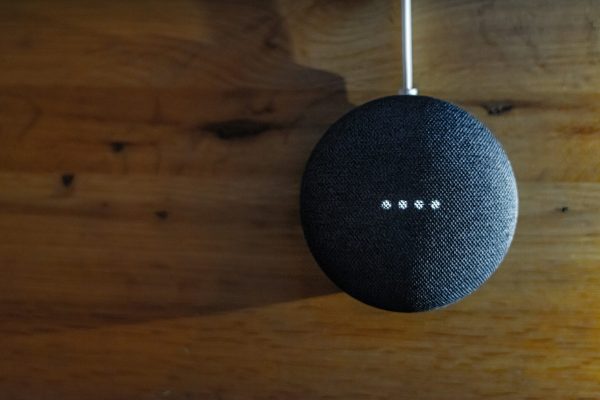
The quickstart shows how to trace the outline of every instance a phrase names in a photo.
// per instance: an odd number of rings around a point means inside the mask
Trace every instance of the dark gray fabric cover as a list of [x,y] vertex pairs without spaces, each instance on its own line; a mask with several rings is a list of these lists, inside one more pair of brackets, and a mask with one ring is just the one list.
[[425,311],[455,302],[477,289],[497,268],[507,252],[515,230],[518,211],[517,187],[511,165],[500,144],[483,124],[465,111],[447,102],[425,96],[392,96],[372,101],[349,112],[331,127],[316,146],[307,164],[301,187],[301,218],[306,240],[314,257],[327,276],[343,290],[360,301],[379,308],[404,312]]

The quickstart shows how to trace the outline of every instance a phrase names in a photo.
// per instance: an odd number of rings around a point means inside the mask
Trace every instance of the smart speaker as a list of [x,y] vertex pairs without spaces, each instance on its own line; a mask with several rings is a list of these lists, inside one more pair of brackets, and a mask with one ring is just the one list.
[[517,222],[518,204],[516,181],[509,161],[500,144],[486,126],[464,110],[446,101],[418,95],[412,85],[410,52],[410,32],[410,0],[403,1],[404,26],[405,94],[376,99],[351,111],[331,126],[315,147],[309,159],[302,179],[300,200],[301,220],[306,240],[315,259],[327,276],[341,289],[362,302],[382,309],[405,312],[426,311],[451,304],[473,292],[494,273],[505,256],[512,240]]

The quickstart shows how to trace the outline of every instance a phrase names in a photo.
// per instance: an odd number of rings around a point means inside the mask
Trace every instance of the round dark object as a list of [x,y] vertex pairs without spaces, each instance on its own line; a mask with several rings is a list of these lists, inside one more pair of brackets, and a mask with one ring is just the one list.
[[327,276],[343,290],[360,301],[382,309],[405,312],[426,311],[453,303],[473,292],[493,274],[506,254],[514,234],[518,211],[518,200],[516,182],[510,163],[500,144],[483,124],[464,110],[447,102],[424,96],[391,96],[372,101],[351,111],[331,126],[314,149],[304,172],[301,190],[301,218],[306,240],[314,257]]

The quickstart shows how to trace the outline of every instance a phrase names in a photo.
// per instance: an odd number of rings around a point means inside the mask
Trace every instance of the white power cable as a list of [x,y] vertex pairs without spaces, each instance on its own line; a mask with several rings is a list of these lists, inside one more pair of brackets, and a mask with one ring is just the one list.
[[411,0],[401,0],[402,18],[402,49],[403,53],[402,57],[403,61],[403,87],[400,89],[399,94],[406,95],[418,95],[418,90],[413,87],[413,68],[412,45],[412,23]]

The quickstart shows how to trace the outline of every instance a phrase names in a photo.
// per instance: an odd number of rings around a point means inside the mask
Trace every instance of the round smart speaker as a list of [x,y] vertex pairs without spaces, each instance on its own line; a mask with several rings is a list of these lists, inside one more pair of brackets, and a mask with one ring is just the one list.
[[306,166],[301,185],[301,219],[306,240],[315,259],[327,276],[341,289],[362,302],[383,309],[404,312],[426,311],[451,304],[473,292],[493,274],[506,254],[514,234],[518,211],[518,200],[516,182],[510,163],[500,144],[486,126],[463,109],[442,100],[424,96],[399,95],[377,99],[352,110],[331,126],[315,147]]

